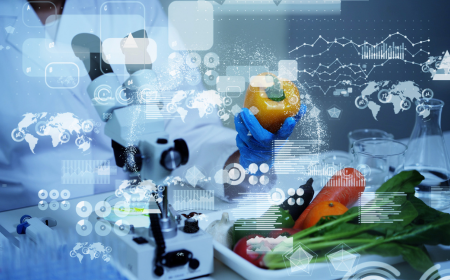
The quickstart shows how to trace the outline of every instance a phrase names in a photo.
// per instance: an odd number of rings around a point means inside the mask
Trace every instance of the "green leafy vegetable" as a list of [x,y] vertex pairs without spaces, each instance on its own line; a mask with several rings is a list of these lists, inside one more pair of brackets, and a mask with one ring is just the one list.
[[[396,256],[400,255],[416,270],[424,272],[433,265],[426,250],[424,245],[435,245],[439,244],[450,245],[450,215],[436,210],[428,206],[422,201],[414,196],[416,187],[424,178],[418,171],[404,171],[391,178],[378,189],[376,193],[391,192],[397,192],[406,194],[406,196],[400,196],[394,201],[401,213],[394,218],[404,220],[392,223],[358,224],[358,218],[361,211],[359,207],[350,208],[344,215],[323,217],[316,225],[293,235],[294,247],[300,242],[318,254],[317,261],[321,262],[326,261],[325,255],[328,251],[343,242],[360,254],[375,254],[383,256]],[[285,264],[281,254],[269,252],[264,259],[265,265],[270,269],[278,269],[285,268]],[[378,201],[376,207],[383,206],[386,202]]]

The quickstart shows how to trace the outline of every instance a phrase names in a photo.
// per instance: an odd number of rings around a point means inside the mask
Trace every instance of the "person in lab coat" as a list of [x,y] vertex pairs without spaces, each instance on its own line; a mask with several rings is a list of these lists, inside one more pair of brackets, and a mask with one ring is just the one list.
[[[80,33],[90,33],[98,36],[103,40],[102,33],[112,32],[133,21],[135,17],[120,22],[111,18],[98,16],[104,1],[82,0],[53,0],[53,5],[9,0],[0,2],[0,25],[5,31],[0,38],[0,73],[2,80],[0,99],[0,118],[2,122],[0,132],[0,211],[35,205],[43,198],[38,193],[42,190],[48,193],[52,190],[68,190],[71,198],[114,190],[116,182],[126,179],[128,175],[119,168],[115,174],[111,174],[109,182],[65,184],[62,178],[71,172],[63,167],[69,161],[108,161],[114,166],[113,151],[111,147],[111,139],[103,134],[103,120],[98,114],[85,90],[91,81],[83,64],[75,55],[70,44],[73,37]],[[183,121],[179,118],[165,120],[165,128],[171,139],[184,138],[188,145],[190,156],[188,164],[177,169],[172,175],[183,177],[188,169],[194,166],[213,177],[217,169],[232,163],[241,163],[247,166],[252,154],[264,149],[266,156],[258,160],[263,161],[270,159],[267,136],[260,144],[253,136],[248,137],[249,130],[256,138],[259,132],[253,129],[256,119],[248,114],[236,120],[241,124],[238,132],[224,127],[215,113],[200,118],[197,112],[190,110]],[[41,132],[41,136],[36,135],[40,119],[46,120],[61,113],[71,113],[82,122],[87,121],[96,128],[85,135],[89,140],[90,147],[78,145],[76,133],[61,135],[70,138],[66,143]],[[166,62],[170,49],[167,42],[167,18],[158,1],[145,2],[145,28],[158,47],[158,58],[153,64],[154,68]],[[78,76],[69,81],[52,79],[47,76],[52,68],[78,72]],[[135,16],[143,14],[139,8],[134,11],[130,3],[118,2],[114,8]],[[125,71],[117,66],[112,66],[122,83],[126,79]],[[291,120],[282,138],[287,138],[295,125]],[[224,188],[216,186],[216,196],[226,197]],[[51,199],[62,200],[60,196]]]

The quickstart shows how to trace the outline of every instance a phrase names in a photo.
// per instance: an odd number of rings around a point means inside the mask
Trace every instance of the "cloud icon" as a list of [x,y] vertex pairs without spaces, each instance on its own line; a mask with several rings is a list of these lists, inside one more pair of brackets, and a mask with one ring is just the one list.
[[11,26],[7,26],[9,27],[5,27],[6,32],[12,34],[14,32],[15,28]]

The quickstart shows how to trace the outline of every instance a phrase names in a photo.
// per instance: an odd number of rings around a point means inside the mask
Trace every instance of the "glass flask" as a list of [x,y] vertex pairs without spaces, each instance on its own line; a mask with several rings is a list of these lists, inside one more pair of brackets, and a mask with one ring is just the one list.
[[443,101],[436,99],[422,99],[416,100],[416,117],[415,124],[408,145],[408,151],[405,160],[405,170],[418,170],[425,178],[418,187],[418,191],[431,191],[435,188],[442,190],[448,189],[449,185],[450,171],[450,164],[448,152],[445,143],[441,128],[441,115],[444,104]]

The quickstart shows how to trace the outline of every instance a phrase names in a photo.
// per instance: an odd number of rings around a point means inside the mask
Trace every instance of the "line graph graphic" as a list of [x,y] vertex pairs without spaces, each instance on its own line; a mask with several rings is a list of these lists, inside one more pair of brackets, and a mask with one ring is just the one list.
[[109,184],[110,182],[111,168],[109,160],[62,160],[62,175],[61,179],[63,184]]
[[[331,61],[326,63],[318,63],[315,68],[308,68],[298,69],[298,77],[303,79],[302,85],[309,89],[319,89],[325,96],[330,90],[332,91],[344,85],[358,87],[360,88],[367,85],[368,80],[375,71],[391,64],[395,65],[401,62],[421,67],[426,64],[426,61],[415,61],[412,59],[422,53],[427,55],[431,55],[428,51],[424,50],[422,45],[430,42],[430,39],[423,40],[416,42],[411,41],[407,36],[399,32],[390,34],[379,42],[372,44],[366,41],[362,42],[356,42],[346,37],[336,38],[329,40],[320,35],[313,43],[304,43],[288,52],[294,55],[302,49],[306,51],[305,47],[312,48],[323,47],[322,41],[326,43],[325,49],[319,52],[311,54],[297,54],[296,60],[307,58],[325,59],[329,58],[331,54],[324,55],[333,49],[334,46],[347,47],[348,56],[352,56],[351,53],[356,53],[359,61],[348,62],[342,57],[335,58]],[[316,79],[312,81],[306,77],[308,77]],[[377,63],[368,64],[372,61]],[[339,56],[343,56],[340,51]],[[416,48],[420,45],[420,49]],[[412,57],[407,59],[407,56]]]
[[[396,33],[390,34],[383,40],[379,43],[371,44],[367,42],[360,44],[353,42],[353,40],[343,37],[339,38],[335,38],[333,41],[329,41],[324,38],[320,35],[312,44],[304,43],[290,51],[287,53],[291,53],[305,47],[314,47],[319,41],[323,41],[330,45],[325,51],[316,54],[310,55],[303,55],[303,57],[311,57],[320,56],[329,51],[335,45],[345,47],[349,45],[353,46],[360,56],[361,54],[359,48],[365,46],[369,46],[375,48],[385,43],[386,41],[394,36],[400,36],[407,40],[413,47],[425,43],[430,42],[430,39],[413,43],[407,36],[397,32]],[[421,50],[414,54],[410,53],[405,47],[405,51],[409,53],[413,57],[417,55],[418,53],[423,52],[427,53],[429,55],[430,53],[425,51],[421,49]],[[344,43],[339,42],[344,40]]]
[[190,210],[214,210],[214,190],[174,190],[173,200],[174,200],[173,206],[175,210],[179,211]]

